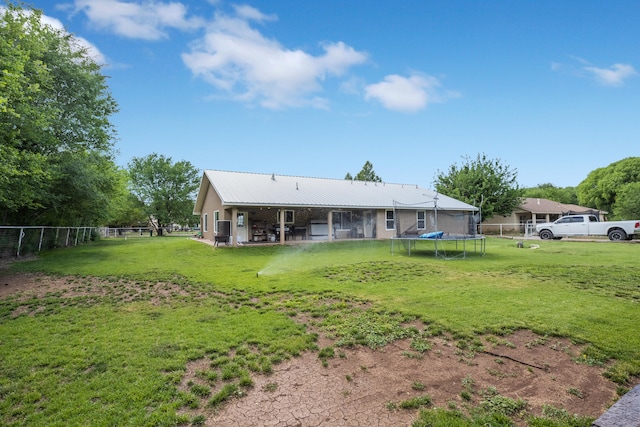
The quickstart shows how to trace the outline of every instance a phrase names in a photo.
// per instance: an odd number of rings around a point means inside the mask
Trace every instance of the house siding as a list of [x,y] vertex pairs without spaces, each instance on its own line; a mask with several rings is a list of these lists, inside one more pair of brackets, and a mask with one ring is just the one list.
[[215,210],[220,212],[219,220],[227,219],[226,214],[219,197],[211,185],[209,185],[201,212],[209,214],[207,216],[208,223],[206,228],[202,222],[204,219],[204,215],[201,215],[201,222],[200,227],[203,232],[203,238],[213,240],[215,236],[214,214]]

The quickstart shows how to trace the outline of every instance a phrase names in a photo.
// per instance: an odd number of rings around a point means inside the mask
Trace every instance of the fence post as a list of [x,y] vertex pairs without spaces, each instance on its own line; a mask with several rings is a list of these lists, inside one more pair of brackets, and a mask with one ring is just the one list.
[[21,256],[20,255],[21,246],[22,240],[24,236],[24,232],[22,227],[21,226],[20,230],[18,246],[17,251],[17,257]]
[[44,230],[46,228],[42,227],[41,230],[39,244],[38,248],[38,252],[42,251],[41,250],[43,238]]
[[67,234],[65,242],[65,247],[68,247],[69,245],[70,229],[71,228],[67,228]]

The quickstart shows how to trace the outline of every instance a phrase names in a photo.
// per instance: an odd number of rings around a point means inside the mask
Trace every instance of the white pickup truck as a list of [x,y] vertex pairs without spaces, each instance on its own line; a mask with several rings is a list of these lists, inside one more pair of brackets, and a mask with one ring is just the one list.
[[597,215],[566,215],[551,223],[546,223],[536,224],[536,231],[541,239],[561,239],[562,237],[579,236],[608,236],[609,240],[615,241],[624,240],[631,240],[634,236],[640,236],[640,220],[616,221],[599,222]]

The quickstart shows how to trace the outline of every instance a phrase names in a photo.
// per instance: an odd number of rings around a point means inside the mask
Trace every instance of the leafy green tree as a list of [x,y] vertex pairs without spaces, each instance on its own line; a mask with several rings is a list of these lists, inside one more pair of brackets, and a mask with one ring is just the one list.
[[615,204],[613,206],[613,217],[623,219],[640,219],[640,182],[635,182],[624,185],[618,193]]
[[523,197],[548,199],[554,201],[565,204],[579,204],[575,187],[557,187],[550,183],[545,183],[532,188],[523,189]]
[[81,151],[79,152],[64,152],[51,158],[48,166],[51,173],[51,180],[48,186],[50,193],[41,198],[48,209],[31,211],[36,223],[58,226],[78,226],[90,224],[102,225],[107,223],[115,202],[115,195],[127,188],[120,178],[121,171],[110,158],[94,151]]
[[373,165],[370,161],[366,161],[361,170],[354,178],[350,173],[346,173],[345,180],[352,180],[374,182],[382,182],[382,179],[377,175],[373,169]]
[[451,165],[448,172],[437,172],[435,188],[438,192],[476,206],[482,205],[482,221],[495,215],[504,215],[509,214],[521,203],[522,190],[517,183],[517,171],[513,170],[498,159],[490,159],[484,154],[478,154],[475,160],[471,160],[468,156],[464,158],[465,162],[461,165]]
[[[89,221],[82,225],[91,225],[102,219],[105,209],[80,210],[75,208],[79,201],[69,194],[74,192],[106,199],[114,187],[95,177],[88,179],[90,170],[97,164],[110,170],[114,167],[111,160],[115,130],[109,120],[110,115],[117,111],[117,105],[110,93],[100,67],[76,41],[72,36],[42,23],[40,11],[33,9],[26,10],[6,0],[5,7],[0,7],[0,151],[2,158],[0,168],[0,220],[6,223],[43,223],[53,217],[57,223],[75,224],[79,221]],[[69,177],[64,174],[78,172],[74,168],[83,170],[76,178]]]
[[119,191],[113,196],[111,201],[110,216],[106,223],[110,226],[118,228],[134,226],[145,226],[149,223],[144,204],[140,201],[136,195],[131,192],[129,182],[129,172],[121,168],[118,175],[119,184],[118,187]]
[[[635,210],[630,209],[629,201],[622,200],[622,194],[624,193],[625,197],[633,199],[631,191],[626,189],[628,185],[640,182],[640,157],[629,157],[613,163],[605,167],[596,169],[589,173],[586,179],[581,182],[577,188],[577,193],[580,204],[591,207],[611,213],[613,218],[626,219],[627,214],[622,215],[623,212],[630,213]],[[629,216],[628,219],[636,219]],[[619,207],[615,209],[619,202]],[[637,187],[631,186],[632,189]]]
[[199,173],[189,161],[182,161],[173,163],[171,158],[154,153],[142,158],[134,157],[128,166],[131,180],[131,190],[144,205],[151,224],[157,224],[159,230],[171,224],[190,224],[194,222],[193,209],[195,198],[195,193],[199,186]]

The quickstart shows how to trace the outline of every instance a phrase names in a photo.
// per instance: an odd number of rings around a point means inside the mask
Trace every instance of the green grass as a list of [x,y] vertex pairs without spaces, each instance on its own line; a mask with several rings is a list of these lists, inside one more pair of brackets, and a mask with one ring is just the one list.
[[[252,387],[251,372],[271,373],[273,365],[316,346],[315,337],[293,319],[299,314],[337,340],[336,345],[366,345],[375,349],[399,338],[410,338],[415,352],[429,351],[427,338],[448,330],[466,352],[473,351],[475,334],[490,333],[499,336],[523,327],[547,336],[565,336],[590,345],[579,362],[597,365],[608,359],[616,361],[607,374],[622,385],[630,376],[640,374],[640,334],[635,333],[640,322],[640,290],[635,263],[640,246],[636,244],[542,241],[539,249],[518,249],[512,240],[488,238],[486,255],[448,261],[436,258],[427,248],[391,254],[389,242],[367,241],[285,247],[276,246],[216,248],[185,238],[169,237],[148,239],[104,240],[82,246],[43,253],[38,259],[11,264],[10,270],[71,276],[76,293],[52,292],[41,298],[8,296],[0,300],[0,424],[11,426],[102,425],[141,426],[201,424],[202,418],[186,416],[180,409],[191,406],[218,407]],[[178,388],[189,361],[208,358],[212,364],[188,398]],[[472,425],[456,411],[435,410],[424,411],[425,419],[461,420]],[[402,325],[415,318],[427,324],[424,330]],[[494,412],[475,416],[477,420],[505,418]],[[570,425],[562,418],[557,425]],[[90,280],[101,277],[101,285]]]

